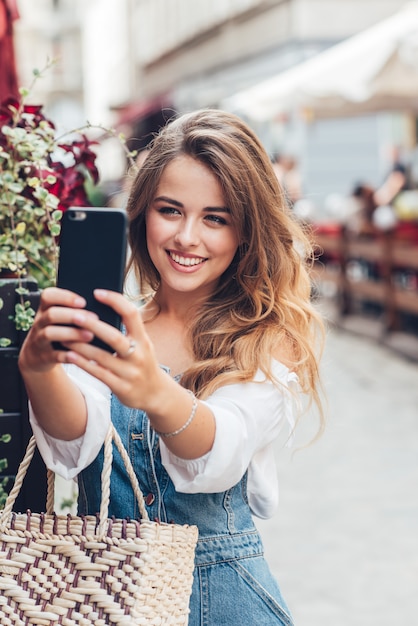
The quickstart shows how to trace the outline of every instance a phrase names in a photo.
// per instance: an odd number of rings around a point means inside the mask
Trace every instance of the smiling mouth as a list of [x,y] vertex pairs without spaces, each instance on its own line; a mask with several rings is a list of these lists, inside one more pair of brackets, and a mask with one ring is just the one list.
[[182,266],[187,266],[185,267],[194,266],[204,263],[208,259],[200,257],[185,257],[167,250],[167,253],[174,262]]

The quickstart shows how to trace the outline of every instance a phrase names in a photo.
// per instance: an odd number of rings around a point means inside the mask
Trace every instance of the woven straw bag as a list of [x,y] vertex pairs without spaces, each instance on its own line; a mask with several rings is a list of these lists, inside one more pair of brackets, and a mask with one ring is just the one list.
[[[149,521],[142,494],[129,458],[115,429],[111,426],[106,437],[102,478],[102,498],[99,516],[56,515],[53,511],[54,474],[49,472],[46,513],[13,513],[12,509],[35,450],[35,441],[32,436],[12,489],[0,517],[0,626],[52,625],[75,626],[188,625],[189,602],[193,579],[194,554],[198,533],[196,526],[157,523]],[[108,518],[112,456],[112,439],[121,454],[137,500],[142,519],[136,521]]]

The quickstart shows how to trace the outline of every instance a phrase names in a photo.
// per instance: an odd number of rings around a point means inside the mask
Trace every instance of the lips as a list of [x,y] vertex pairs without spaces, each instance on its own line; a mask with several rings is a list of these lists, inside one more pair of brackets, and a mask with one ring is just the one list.
[[204,263],[207,259],[202,257],[184,256],[177,253],[171,251],[167,251],[170,258],[176,263],[182,266],[187,267],[196,266]]

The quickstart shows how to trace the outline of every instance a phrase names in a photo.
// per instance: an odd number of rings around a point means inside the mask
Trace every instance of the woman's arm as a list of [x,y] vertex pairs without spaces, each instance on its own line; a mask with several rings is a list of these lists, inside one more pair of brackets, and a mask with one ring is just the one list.
[[[218,389],[204,403],[214,415],[216,424],[216,435],[210,452],[198,459],[188,460],[178,457],[160,440],[162,460],[178,491],[188,493],[213,492],[224,491],[237,483],[249,468],[254,475],[255,464],[259,468],[270,455],[271,448],[282,430],[287,427],[287,441],[291,442],[295,424],[296,400],[298,389],[298,381],[297,376],[280,363],[274,360],[272,368],[279,384],[265,380],[260,371],[253,382],[232,384]],[[273,477],[263,472],[264,476],[263,480],[268,484]],[[276,472],[274,466],[270,471]]]
[[76,386],[67,376],[61,365],[59,365],[46,372],[42,373],[27,372],[22,365],[21,371],[32,408],[37,417],[38,422],[49,435],[55,438],[63,440],[72,440],[82,436],[85,430],[87,419],[87,412],[84,397]]
[[32,429],[35,436],[38,448],[47,467],[67,480],[73,479],[96,458],[105,438],[110,422],[110,390],[99,381],[72,365],[64,365],[66,373],[83,395],[87,411],[87,423],[86,430],[82,437],[70,441],[57,439],[47,434],[38,423],[37,417],[31,404],[29,404],[29,416]]

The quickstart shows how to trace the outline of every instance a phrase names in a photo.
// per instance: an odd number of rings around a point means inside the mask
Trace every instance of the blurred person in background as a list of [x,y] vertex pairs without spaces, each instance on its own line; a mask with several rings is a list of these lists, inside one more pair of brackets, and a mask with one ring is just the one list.
[[[286,203],[269,158],[257,136],[239,117],[213,109],[187,114],[168,124],[153,140],[146,160],[134,180],[127,206],[131,260],[146,303],[139,309],[120,294],[96,289],[95,297],[121,314],[124,332],[107,325],[85,310],[85,302],[74,293],[54,288],[44,289],[35,322],[21,350],[19,363],[30,399],[32,428],[47,466],[68,479],[78,476],[79,488],[78,514],[95,514],[99,508],[100,452],[110,420],[114,423],[132,459],[152,519],[198,525],[199,535],[188,626],[291,626],[293,622],[278,585],[267,564],[253,517],[271,518],[278,504],[278,488],[273,445],[283,428],[287,440],[293,432],[302,396],[318,402],[318,362],[323,326],[310,301],[311,285],[306,264],[312,256],[311,245]],[[121,518],[138,516],[131,487],[123,468],[113,465],[109,514]],[[112,347],[113,355],[89,344],[95,335]],[[64,344],[68,350],[53,350],[55,340]]]
[[391,205],[395,200],[398,194],[403,191],[409,189],[409,182],[408,169],[401,158],[401,153],[399,147],[395,146],[391,150],[391,159],[392,163],[390,169],[381,186],[376,189],[373,196],[374,201],[376,206]]
[[357,203],[357,211],[353,212],[347,221],[348,230],[360,235],[374,235],[379,231],[386,231],[394,229],[398,223],[396,212],[396,204],[402,193],[410,188],[410,184],[408,168],[401,159],[399,147],[392,147],[391,152],[392,165],[382,184],[377,188],[363,182],[356,185],[352,191],[351,198]]
[[373,222],[373,214],[376,208],[374,197],[375,190],[371,185],[362,182],[355,185],[353,189],[350,198],[354,201],[351,205],[352,209],[348,214],[345,222],[349,231],[361,236],[375,235],[375,228]]
[[283,178],[283,184],[291,207],[303,197],[302,189],[302,180],[297,160],[291,156],[285,158],[285,170]]
[[302,181],[297,161],[293,156],[277,153],[273,159],[273,169],[284,191],[290,207],[292,208],[302,197]]
[[372,217],[374,226],[378,229],[384,231],[392,230],[396,228],[398,221],[395,208],[395,204],[401,193],[409,189],[410,185],[408,168],[401,159],[401,152],[398,146],[393,146],[390,150],[391,161],[392,163],[390,169],[381,186],[376,189],[373,195],[373,199],[376,206]]

